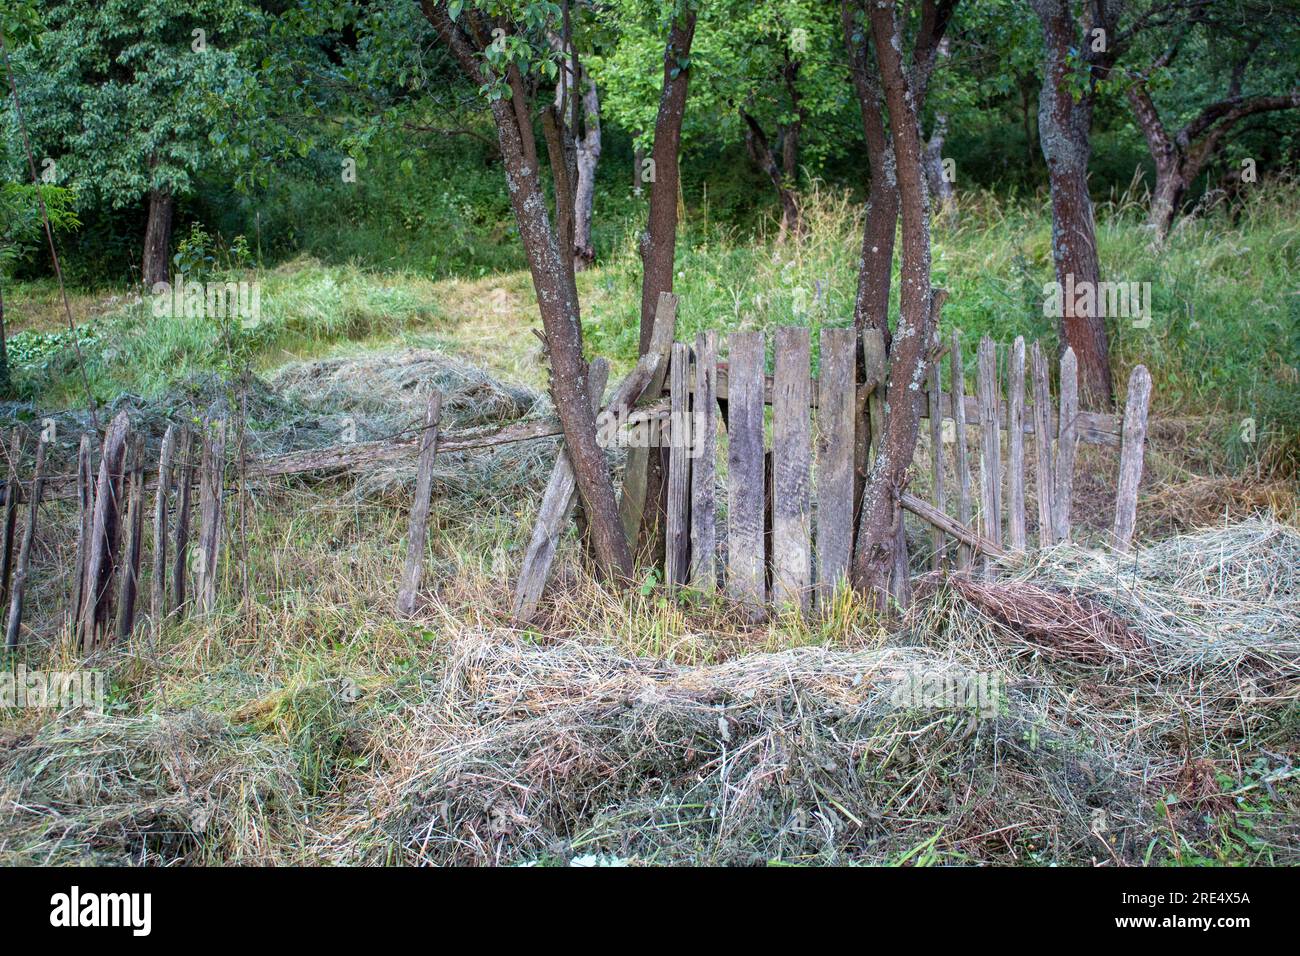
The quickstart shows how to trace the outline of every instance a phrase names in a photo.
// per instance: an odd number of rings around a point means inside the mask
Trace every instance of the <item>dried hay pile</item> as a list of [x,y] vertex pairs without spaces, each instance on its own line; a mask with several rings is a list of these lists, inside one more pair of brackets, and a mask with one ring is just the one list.
[[168,864],[180,859],[201,863],[205,852],[220,862],[258,864],[276,860],[296,841],[304,798],[291,752],[276,742],[237,730],[215,715],[189,709],[162,719],[88,714],[76,720],[50,720],[32,734],[0,742],[0,864]]
[[[512,632],[473,633],[456,640],[434,699],[393,721],[377,750],[390,772],[367,804],[403,860],[420,863],[513,863],[597,858],[666,863],[893,862],[923,854],[950,862],[1140,862],[1162,823],[1156,804],[1173,805],[1179,826],[1192,831],[1222,804],[1211,761],[1224,747],[1269,748],[1294,754],[1300,679],[1300,534],[1275,523],[1253,522],[1161,543],[1127,558],[1058,547],[993,583],[962,579],[932,585],[887,646],[858,651],[802,648],[694,668],[625,658],[591,640],[568,639],[540,647]],[[974,676],[995,692],[992,705],[962,692]],[[916,696],[917,677],[938,695]],[[1282,855],[1300,852],[1293,838]]]

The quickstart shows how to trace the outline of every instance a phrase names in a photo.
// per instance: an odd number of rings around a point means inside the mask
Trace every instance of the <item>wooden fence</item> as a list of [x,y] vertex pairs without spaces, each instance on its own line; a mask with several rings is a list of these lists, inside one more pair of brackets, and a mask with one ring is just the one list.
[[[885,353],[879,333],[824,328],[820,334],[820,376],[812,378],[810,331],[795,327],[775,330],[773,375],[766,375],[766,339],[762,332],[731,333],[723,360],[716,332],[701,333],[692,346],[674,341],[676,297],[661,296],[649,351],[615,389],[598,421],[618,416],[615,437],[643,433],[628,451],[619,507],[629,532],[638,527],[654,453],[660,453],[667,479],[664,573],[670,586],[721,587],[757,612],[773,602],[810,609],[848,575],[859,502],[884,419]],[[28,479],[18,431],[9,447],[0,547],[0,609],[7,607],[6,646],[19,645],[33,546],[42,499],[72,499],[79,515],[67,621],[87,653],[136,628],[146,547],[152,542],[147,610],[153,622],[216,606],[227,480],[232,459],[224,417],[214,409],[199,426],[168,426],[154,466],[121,412],[100,436],[82,435],[75,475],[47,475],[48,440],[41,434]],[[1124,418],[1078,411],[1075,359],[1068,349],[1060,363],[1060,395],[1053,400],[1043,349],[1017,339],[1001,364],[992,341],[980,342],[973,391],[969,390],[958,333],[936,351],[920,401],[930,456],[928,499],[903,491],[902,505],[930,524],[934,566],[965,568],[1032,545],[1045,546],[1070,538],[1075,450],[1079,442],[1121,447],[1112,543],[1126,549],[1132,540],[1151,386],[1145,367],[1136,367],[1130,379]],[[439,432],[441,397],[434,391],[416,434],[238,462],[241,481],[364,466],[418,456],[417,481],[397,609],[413,612],[422,578],[435,455],[561,434],[554,417],[499,428]],[[538,610],[558,545],[578,501],[573,473],[561,446],[524,559],[513,607],[517,619],[529,621]],[[605,391],[609,364],[599,358],[591,364],[589,386],[595,402]],[[1028,440],[1033,442],[1035,515],[1026,515]],[[906,565],[895,574],[895,593],[906,598]],[[950,388],[940,389],[940,362],[950,369]],[[197,485],[198,536],[190,541]],[[152,535],[145,541],[146,514],[152,512]]]
[[[721,583],[731,596],[749,605],[796,604],[807,611],[818,596],[827,596],[849,574],[856,510],[884,421],[884,346],[878,333],[826,328],[820,332],[820,377],[810,375],[810,334],[807,328],[785,327],[775,330],[773,376],[765,376],[766,338],[761,332],[732,333],[727,339],[727,363],[719,363],[716,333],[701,333],[693,350],[682,343],[672,345],[668,430],[668,498],[665,573],[668,584],[712,589]],[[1037,341],[1031,346],[1027,370],[1025,342],[1018,337],[1001,364],[993,341],[982,339],[971,393],[958,332],[936,350],[921,401],[923,431],[929,434],[929,469],[929,501],[904,491],[902,507],[931,524],[934,568],[952,561],[959,570],[1030,545],[1029,525],[1036,524],[1036,545],[1047,546],[1069,539],[1077,444],[1122,445],[1112,535],[1116,548],[1131,545],[1150,394],[1150,377],[1143,366],[1133,369],[1124,419],[1079,411],[1076,360],[1071,349],[1060,359],[1059,399],[1052,401],[1046,357]],[[1033,441],[1036,516],[1026,516],[1027,442]],[[725,484],[726,542],[719,548],[719,510],[714,488]],[[727,440],[724,481],[716,447],[724,420]],[[940,389],[940,365],[945,358],[950,368],[950,389]],[[867,380],[857,381],[858,349]],[[895,594],[906,594],[906,580],[896,582]]]

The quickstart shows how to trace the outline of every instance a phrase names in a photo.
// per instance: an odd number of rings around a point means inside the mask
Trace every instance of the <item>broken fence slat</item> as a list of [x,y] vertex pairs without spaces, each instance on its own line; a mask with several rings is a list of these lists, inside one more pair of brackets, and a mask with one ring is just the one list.
[[89,559],[90,536],[93,517],[93,491],[91,457],[92,451],[92,441],[89,433],[83,433],[80,441],[77,468],[78,532],[74,570],[73,591],[70,609],[70,619],[73,632],[79,634],[85,600],[84,582],[86,566]]
[[437,451],[439,425],[443,400],[441,392],[433,390],[426,405],[414,494],[408,528],[407,552],[397,604],[398,612],[403,615],[410,615],[414,612],[417,596],[422,582],[427,541],[427,526],[431,506],[433,474]]
[[[635,555],[649,488],[650,475],[654,470],[651,465],[651,454],[659,455],[661,449],[645,444],[638,444],[628,448],[619,504],[620,518],[630,548]],[[645,392],[656,398],[662,392],[667,375],[675,331],[678,298],[670,292],[661,292],[657,304],[648,353],[657,359]],[[646,426],[653,430],[658,426],[652,425]]]
[[[970,466],[966,430],[964,366],[959,331],[955,329],[952,333],[950,354],[951,370],[958,492],[957,509],[957,522],[964,527],[970,527],[972,514]],[[966,544],[958,544],[957,565],[959,570],[969,568],[971,561],[971,548]]]
[[223,482],[226,446],[226,420],[222,415],[217,415],[206,421],[200,470],[200,519],[199,556],[196,577],[196,602],[201,613],[211,613],[216,607],[218,574],[223,526]]

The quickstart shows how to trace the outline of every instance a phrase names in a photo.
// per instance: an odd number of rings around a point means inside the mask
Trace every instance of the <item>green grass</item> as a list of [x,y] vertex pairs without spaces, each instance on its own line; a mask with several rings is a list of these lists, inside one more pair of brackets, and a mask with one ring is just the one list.
[[[1097,206],[1098,237],[1105,279],[1151,283],[1155,319],[1145,330],[1124,319],[1110,321],[1112,356],[1119,390],[1133,365],[1144,363],[1154,375],[1156,413],[1216,416],[1228,455],[1242,465],[1267,445],[1293,468],[1300,459],[1300,297],[1294,279],[1300,257],[1300,188],[1291,182],[1264,184],[1230,217],[1224,209],[1184,220],[1163,249],[1153,248],[1140,203],[1125,197]],[[400,341],[405,334],[430,330],[498,373],[540,381],[535,339],[526,330],[539,324],[527,274],[513,271],[457,280],[299,259],[275,269],[241,274],[262,284],[262,320],[233,332],[207,319],[154,319],[146,303],[111,308],[83,326],[83,356],[92,393],[102,402],[123,391],[153,396],[180,379],[246,359],[259,371],[348,342],[365,347]],[[681,298],[678,337],[690,341],[699,330],[771,329],[782,324],[805,324],[813,330],[850,322],[860,241],[861,209],[847,194],[813,189],[807,197],[808,236],[778,248],[766,239],[709,222],[707,207],[694,211],[679,240],[675,289]],[[1042,316],[1043,285],[1052,279],[1050,218],[1044,196],[1020,200],[968,192],[956,223],[936,221],[933,232],[933,281],[951,292],[943,314],[943,332],[959,327],[972,356],[978,337],[1040,339],[1051,354],[1057,340],[1054,320]],[[630,213],[604,227],[621,245],[604,249],[600,266],[579,276],[588,352],[610,356],[618,369],[634,362],[637,344],[641,270]],[[83,403],[85,394],[66,331],[29,330],[13,335],[17,384],[23,397],[49,407]],[[1241,422],[1252,417],[1261,440],[1250,446],[1240,440]]]

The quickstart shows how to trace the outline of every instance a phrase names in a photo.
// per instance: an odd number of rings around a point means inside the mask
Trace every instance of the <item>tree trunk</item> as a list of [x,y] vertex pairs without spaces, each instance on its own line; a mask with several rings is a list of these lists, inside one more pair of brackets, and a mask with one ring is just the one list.
[[575,194],[575,227],[574,246],[575,268],[580,272],[594,263],[594,249],[591,236],[596,171],[601,151],[601,133],[599,115],[599,102],[595,81],[584,73],[587,83],[582,102],[584,131],[577,144],[577,184]]
[[927,352],[933,335],[933,314],[930,278],[929,210],[915,97],[903,67],[901,38],[893,0],[878,0],[869,7],[870,26],[889,115],[897,167],[902,227],[902,264],[900,280],[900,319],[889,357],[884,432],[863,493],[853,568],[854,586],[884,607],[898,548],[902,547],[902,513],[900,497],[915,450],[925,386]]
[[[579,306],[570,281],[572,258],[569,249],[562,254],[547,212],[547,205],[540,181],[528,101],[516,71],[510,75],[512,95],[494,100],[491,105],[506,172],[507,186],[536,293],[550,360],[552,397],[564,434],[565,448],[572,465],[600,572],[627,579],[632,573],[631,554],[621,526],[613,487],[603,450],[599,447],[582,349]],[[480,86],[488,81],[480,52],[470,35],[491,35],[470,11],[462,11],[469,33],[452,21],[445,2],[422,0],[423,11],[471,81]]]
[[696,10],[688,8],[672,24],[664,56],[663,83],[656,124],[652,156],[654,172],[647,227],[641,241],[643,272],[639,354],[645,354],[649,348],[655,310],[660,292],[672,292],[675,258],[679,174],[678,154],[690,72],[689,66],[680,62],[689,58],[696,24]]
[[798,235],[800,231],[800,204],[798,194],[790,185],[795,181],[790,171],[797,165],[797,134],[791,127],[784,130],[782,149],[782,160],[780,164],[760,125],[752,115],[741,108],[740,114],[747,127],[745,142],[749,157],[769,179],[777,191],[782,210],[777,239],[778,246],[783,243],[787,235]]
[[170,273],[170,246],[173,223],[174,198],[168,186],[150,190],[142,263],[142,282],[147,287],[151,287],[156,283],[168,281]]
[[847,0],[841,4],[841,16],[850,62],[852,78],[859,103],[870,168],[870,182],[865,214],[862,250],[854,308],[854,327],[860,333],[868,329],[875,329],[881,332],[887,350],[890,344],[888,313],[892,266],[899,207],[899,202],[894,153],[885,127],[877,76],[866,54],[865,42],[855,42],[854,6]]
[[1067,0],[1032,0],[1042,24],[1047,52],[1039,106],[1040,139],[1049,174],[1053,228],[1053,255],[1059,288],[1092,288],[1091,307],[1080,308],[1075,295],[1061,295],[1060,348],[1072,347],[1078,361],[1081,402],[1087,408],[1101,409],[1113,407],[1113,391],[1106,329],[1096,303],[1105,299],[1097,294],[1100,274],[1093,211],[1087,181],[1093,99],[1090,93],[1075,100],[1070,53],[1076,39]]
[[954,197],[953,184],[947,179],[943,165],[943,150],[947,132],[947,114],[940,113],[935,116],[934,126],[925,148],[925,163],[927,180],[930,192],[941,211],[948,213],[952,208]]

